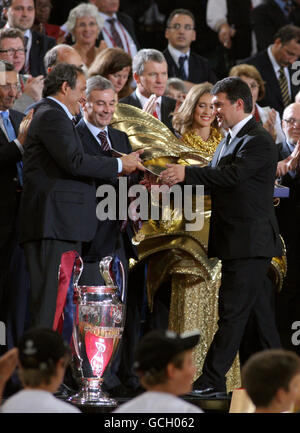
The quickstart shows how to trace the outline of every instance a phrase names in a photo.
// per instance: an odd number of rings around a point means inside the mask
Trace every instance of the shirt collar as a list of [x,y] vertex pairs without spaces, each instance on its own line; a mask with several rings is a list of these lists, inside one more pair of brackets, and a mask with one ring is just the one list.
[[64,104],[60,101],[56,99],[56,98],[52,96],[48,96],[47,99],[50,99],[54,101],[58,104],[63,108],[67,115],[70,119],[71,120],[73,120],[73,116],[74,117],[70,112],[66,105]]
[[98,135],[101,131],[105,131],[107,134],[108,136],[108,128],[107,126],[103,128],[102,129],[92,124],[84,117],[83,118],[85,123],[88,128],[92,134],[96,137],[98,136]]
[[114,18],[117,20],[118,18],[117,19],[117,14],[115,13],[114,12],[113,16],[108,15],[103,13],[99,11],[100,16],[106,21],[107,20]]
[[[276,74],[276,76],[278,75],[278,71],[279,71],[281,67],[277,62],[272,52],[272,46],[274,45],[270,45],[267,51],[271,62],[274,70]],[[282,69],[286,70],[287,68],[285,67]]]
[[234,124],[233,128],[229,129],[230,137],[231,135],[231,140],[236,137],[239,132],[253,116],[251,114],[239,122],[235,125]]
[[[149,99],[144,96],[139,92],[138,88],[136,88],[136,94],[142,106],[142,108]],[[161,96],[157,98],[157,103],[160,107],[161,104]]]
[[187,53],[183,53],[175,48],[169,43],[168,45],[168,49],[171,55],[177,64],[179,63],[179,59],[181,56],[185,56],[186,55],[189,59],[190,54],[190,50],[189,49]]

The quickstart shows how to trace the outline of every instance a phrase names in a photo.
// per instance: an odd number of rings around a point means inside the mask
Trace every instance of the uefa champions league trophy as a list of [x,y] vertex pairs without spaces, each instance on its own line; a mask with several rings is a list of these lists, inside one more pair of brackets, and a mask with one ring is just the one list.
[[103,381],[102,377],[105,370],[109,368],[116,352],[124,329],[125,311],[125,306],[123,303],[125,288],[125,279],[124,270],[122,264],[120,263],[122,274],[122,291],[120,299],[118,295],[118,288],[115,283],[116,279],[112,271],[112,264],[113,258],[109,256],[101,260],[99,264],[100,272],[105,282],[105,286],[79,286],[78,282],[82,272],[83,266],[83,262],[81,258],[76,259],[74,270],[74,299],[75,309],[73,325],[73,341],[75,352],[75,358],[78,364],[78,368],[81,378],[81,387],[79,393],[67,399],[73,403],[79,405],[102,406],[117,406],[116,400],[110,398],[100,389]]

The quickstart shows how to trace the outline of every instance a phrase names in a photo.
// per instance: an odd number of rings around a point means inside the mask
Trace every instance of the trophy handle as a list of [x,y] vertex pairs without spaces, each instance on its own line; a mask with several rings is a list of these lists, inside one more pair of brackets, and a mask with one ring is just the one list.
[[113,259],[113,257],[111,256],[107,256],[102,259],[99,264],[99,267],[101,275],[105,282],[105,285],[108,286],[114,286],[115,284],[111,276],[110,271],[110,265]]
[[125,292],[125,273],[123,265],[121,261],[120,260],[120,265],[122,273],[122,288],[121,297],[121,301],[124,302]]
[[78,284],[80,277],[82,273],[83,267],[83,261],[81,257],[79,256],[75,258],[74,268],[73,279],[74,289],[77,290],[78,290]]

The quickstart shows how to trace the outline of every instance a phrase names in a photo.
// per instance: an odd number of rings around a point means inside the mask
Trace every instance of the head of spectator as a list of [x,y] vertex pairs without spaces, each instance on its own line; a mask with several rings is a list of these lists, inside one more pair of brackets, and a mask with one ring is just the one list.
[[251,356],[242,369],[242,384],[253,403],[256,407],[256,412],[282,412],[293,411],[294,405],[299,403],[300,395],[300,357],[295,353],[290,351],[272,349],[259,352]]
[[166,88],[168,77],[168,67],[164,55],[160,51],[153,49],[142,49],[134,56],[132,64],[133,76],[137,84],[137,88],[142,95],[148,99],[153,93],[158,97],[164,95]]
[[5,60],[13,64],[16,71],[19,72],[21,71],[24,65],[25,61],[25,56],[24,37],[22,31],[18,29],[14,28],[2,28],[0,31],[0,60]]
[[120,0],[94,0],[93,2],[97,7],[100,13],[101,12],[109,16],[113,16],[114,13],[118,12],[120,4]]
[[179,78],[173,77],[168,79],[166,88],[165,95],[178,101],[183,102],[186,96],[187,92],[187,90],[184,81]]
[[218,126],[226,129],[234,127],[238,123],[246,118],[252,113],[253,107],[252,95],[248,85],[240,77],[226,77],[215,84],[212,89],[211,92],[213,96],[212,101],[215,110]]
[[136,350],[134,367],[140,378],[141,385],[147,390],[154,391],[168,392],[176,396],[186,394],[191,390],[195,369],[193,358],[193,348],[198,344],[200,336],[198,331],[183,334],[179,335],[172,331],[166,330],[154,330],[145,335],[141,340]]
[[115,90],[113,85],[111,81],[99,75],[91,77],[87,80],[86,97],[86,101],[83,105],[83,110],[85,119],[90,123],[95,126],[102,129],[109,125],[113,116],[115,110],[116,100],[117,99]]
[[27,30],[32,28],[34,22],[35,16],[35,9],[34,0],[3,0],[3,14],[6,19],[10,27],[20,29],[23,33]]
[[246,64],[240,64],[231,68],[230,73],[229,71],[229,76],[238,77],[248,84],[251,91],[252,96],[253,100],[253,105],[254,105],[265,96],[265,85],[260,73],[255,66],[250,65]]
[[272,53],[275,59],[279,66],[284,67],[289,67],[299,58],[300,54],[300,29],[298,26],[290,25],[283,26],[279,30],[275,35],[273,44],[271,47]]
[[171,46],[179,51],[183,53],[187,53],[190,49],[191,43],[196,40],[195,23],[195,19],[193,14],[189,10],[183,9],[175,9],[169,16],[167,20],[166,27],[165,36]]
[[286,107],[283,113],[282,120],[282,129],[286,137],[286,141],[290,144],[295,146],[300,138],[300,103],[292,103]]
[[215,118],[214,108],[212,102],[213,97],[211,93],[213,86],[211,83],[201,83],[192,87],[187,94],[185,99],[177,111],[173,116],[173,128],[181,135],[182,135],[189,131],[198,131],[204,128],[208,128],[208,136],[211,126],[217,126]]
[[83,63],[81,58],[77,51],[72,47],[68,45],[64,44],[60,44],[55,46],[47,52],[44,58],[44,66],[48,74],[54,66],[59,63],[65,63],[72,64],[78,67],[82,67]]
[[79,114],[81,105],[85,100],[86,80],[85,75],[81,68],[71,64],[63,63],[59,63],[53,67],[45,79],[43,91],[43,97],[52,96],[65,105],[73,116]]
[[18,77],[17,73],[14,68],[13,64],[6,61],[0,61],[0,69],[1,67],[0,74],[0,111],[5,111],[12,108],[18,93]]
[[52,0],[35,0],[35,22],[39,24],[41,23],[43,24],[47,23],[50,17],[51,11],[53,6],[52,4]]
[[19,375],[24,388],[41,389],[47,390],[53,393],[56,392],[63,380],[66,368],[71,359],[71,352],[69,346],[57,332],[44,328],[37,328],[24,333],[20,340],[18,345],[19,357]]
[[106,78],[112,82],[119,99],[129,95],[132,91],[131,83],[132,81],[132,60],[129,54],[128,54],[123,50],[119,48],[106,48],[98,54],[88,71],[88,77],[100,75]]

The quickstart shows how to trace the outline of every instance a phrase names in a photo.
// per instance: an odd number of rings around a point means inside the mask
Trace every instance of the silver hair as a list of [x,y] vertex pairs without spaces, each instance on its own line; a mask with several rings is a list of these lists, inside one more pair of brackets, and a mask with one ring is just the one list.
[[169,89],[170,86],[174,88],[174,89],[186,94],[187,92],[187,90],[184,82],[182,79],[175,77],[173,77],[168,79],[165,93],[167,93]]
[[47,52],[44,57],[44,65],[46,70],[50,67],[52,67],[57,64],[59,50],[60,51],[64,49],[70,50],[70,51],[75,49],[71,46],[66,44],[58,44],[53,47],[48,51]]
[[91,77],[87,80],[86,85],[86,95],[87,99],[88,99],[92,91],[97,90],[103,91],[104,90],[111,89],[115,91],[114,84],[113,86],[112,82],[102,76],[98,75]]
[[67,29],[70,34],[74,29],[76,25],[76,22],[77,18],[88,17],[86,16],[95,18],[96,21],[99,28],[99,32],[101,31],[104,26],[104,20],[100,15],[96,6],[92,4],[81,3],[70,11],[68,18],[65,24],[65,25]]
[[166,61],[164,56],[160,51],[153,49],[142,49],[137,52],[133,59],[132,68],[133,73],[135,73],[140,76],[143,72],[145,63],[149,61],[153,61],[159,63],[167,62]]

